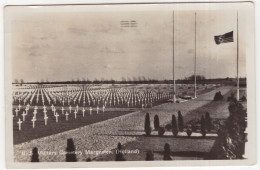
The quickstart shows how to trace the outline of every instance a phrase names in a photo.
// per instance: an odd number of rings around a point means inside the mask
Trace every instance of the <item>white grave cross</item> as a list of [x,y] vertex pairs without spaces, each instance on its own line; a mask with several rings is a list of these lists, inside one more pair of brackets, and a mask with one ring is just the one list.
[[83,107],[82,111],[83,115],[84,118],[85,109]]
[[62,114],[64,114],[64,108],[62,106],[62,110],[61,108],[62,111]]
[[56,124],[58,121],[59,114],[57,112],[54,116],[56,117]]
[[16,107],[15,112],[17,117],[18,115],[18,111],[19,111]]
[[22,114],[23,118],[23,121],[25,121],[25,117],[27,114],[26,115],[24,111]]
[[77,110],[74,111],[75,116],[75,120],[77,116]]
[[90,110],[90,116],[92,113],[92,107],[90,107],[89,112]]
[[45,125],[47,125],[48,116],[45,114],[44,119],[45,121]]
[[66,116],[66,120],[68,120],[68,117],[69,113],[67,111],[65,115]]
[[20,119],[20,117],[18,123],[17,121],[19,128],[19,132],[21,130],[21,126],[22,122]]
[[36,119],[34,116],[31,121],[33,122],[33,129],[35,127],[35,123]]

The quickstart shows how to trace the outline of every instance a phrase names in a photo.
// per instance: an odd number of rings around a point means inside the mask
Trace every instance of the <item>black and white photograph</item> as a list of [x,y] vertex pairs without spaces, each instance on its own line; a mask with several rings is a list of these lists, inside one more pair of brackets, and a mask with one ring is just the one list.
[[5,6],[4,13],[5,56],[6,102],[6,141],[10,148],[7,162],[13,165],[21,163],[29,164],[33,167],[40,163],[61,162],[75,162],[71,165],[84,162],[83,166],[95,166],[101,163],[138,162],[150,166],[156,162],[165,163],[169,166],[176,164],[193,165],[223,160],[229,165],[239,164],[244,165],[255,163],[256,156],[255,149],[256,145],[255,134],[256,129],[254,89],[254,67],[249,65],[254,63],[254,4],[250,2],[238,3],[199,3],[135,4],[79,5]]

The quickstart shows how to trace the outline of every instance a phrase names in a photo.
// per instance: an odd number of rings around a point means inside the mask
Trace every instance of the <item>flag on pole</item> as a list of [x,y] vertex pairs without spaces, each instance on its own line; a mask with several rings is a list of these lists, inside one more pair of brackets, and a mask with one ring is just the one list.
[[234,41],[233,38],[233,31],[226,33],[222,35],[214,36],[215,43],[218,45],[222,43],[234,42],[232,41]]

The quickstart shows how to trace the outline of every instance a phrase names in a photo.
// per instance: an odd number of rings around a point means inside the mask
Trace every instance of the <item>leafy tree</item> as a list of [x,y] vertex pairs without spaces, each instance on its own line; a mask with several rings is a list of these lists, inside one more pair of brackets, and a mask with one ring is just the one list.
[[145,120],[145,132],[148,137],[151,133],[150,120],[150,118],[149,113],[146,113]]
[[178,135],[178,130],[177,123],[175,115],[172,115],[172,132],[175,137]]
[[245,132],[245,130],[247,126],[247,110],[245,109],[244,108],[242,104],[235,100],[232,100],[229,105],[229,109],[230,115],[226,121],[225,125],[219,129],[218,133],[218,137],[216,140],[215,145],[211,151],[210,152],[206,159],[210,159],[214,160],[219,159],[243,159],[244,151],[245,147],[245,143],[247,140],[247,135]]
[[183,118],[181,113],[182,112],[178,111],[178,123],[179,131],[183,132],[184,124]]
[[[205,80],[205,76],[201,75],[196,75],[196,80]],[[192,75],[189,77],[184,78],[187,80],[191,80],[194,81],[195,79],[195,75]]]
[[202,114],[201,119],[201,133],[204,138],[206,135],[206,124],[204,116]]
[[158,130],[160,125],[159,120],[159,118],[157,114],[154,116],[154,126],[155,130]]
[[171,156],[170,155],[171,153],[170,146],[167,142],[164,147],[164,155],[163,160],[172,160]]
[[245,145],[246,137],[245,130],[247,126],[246,118],[247,116],[246,110],[244,108],[242,104],[237,101],[234,101],[230,103],[229,108],[230,115],[226,123],[227,129],[229,136],[231,139],[233,147],[233,153],[234,153],[236,158],[238,159],[242,159],[243,157]]

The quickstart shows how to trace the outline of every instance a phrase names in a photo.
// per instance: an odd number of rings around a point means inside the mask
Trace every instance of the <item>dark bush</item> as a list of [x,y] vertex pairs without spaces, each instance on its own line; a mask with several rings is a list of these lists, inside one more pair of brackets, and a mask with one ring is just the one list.
[[161,136],[163,136],[165,132],[165,128],[163,127],[159,127],[158,131],[158,135]]
[[209,133],[210,132],[212,128],[212,124],[210,116],[208,112],[206,112],[205,117],[205,123],[206,129]]
[[39,162],[38,148],[36,147],[34,147],[32,151],[31,162]]
[[178,123],[179,131],[183,132],[184,124],[183,118],[181,113],[182,112],[178,111]]
[[243,97],[241,97],[240,101],[244,102],[248,100],[247,99],[244,95]]
[[144,160],[149,161],[150,161],[154,160],[154,156],[152,151],[148,151],[146,154],[146,159]]
[[220,91],[218,92],[216,92],[214,97],[214,101],[219,101],[223,100],[223,96]]
[[194,132],[198,131],[197,130],[196,124],[192,124],[191,127],[192,131]]
[[87,162],[91,162],[92,161],[91,158],[87,158],[86,161]]
[[186,130],[187,136],[190,137],[192,133],[192,126],[189,124],[188,123]]
[[227,101],[237,101],[235,97],[235,93],[233,92],[232,91],[230,95],[227,99]]
[[202,114],[201,119],[201,133],[204,138],[206,135],[206,125],[204,116]]
[[175,137],[178,135],[178,130],[177,123],[175,115],[172,115],[172,132]]
[[170,124],[166,124],[165,127],[166,130],[169,131],[172,129],[172,125],[169,123]]
[[245,142],[247,142],[247,135],[245,132],[245,130],[247,126],[247,113],[246,109],[244,109],[243,105],[237,101],[231,101],[229,105],[229,109],[230,115],[223,126],[220,123],[220,127],[218,130],[218,139],[217,137],[214,147],[213,145],[214,150],[210,151],[210,152],[206,159],[218,160],[223,159],[229,160],[233,159],[237,160],[238,159],[244,159],[243,156],[245,152]]
[[164,155],[163,160],[172,160],[170,155],[171,153],[170,146],[167,142],[164,147]]
[[155,130],[158,130],[160,125],[159,120],[159,118],[157,114],[154,116],[154,126]]
[[151,133],[150,120],[150,118],[149,113],[146,113],[145,120],[145,132],[148,137]]
[[119,141],[117,148],[116,154],[115,157],[115,161],[125,161],[125,158],[124,158],[122,153],[120,152],[122,148],[122,146],[120,142]]
[[75,162],[77,161],[75,153],[75,148],[74,144],[73,139],[69,138],[71,139],[67,139],[67,143],[66,154],[66,162]]

